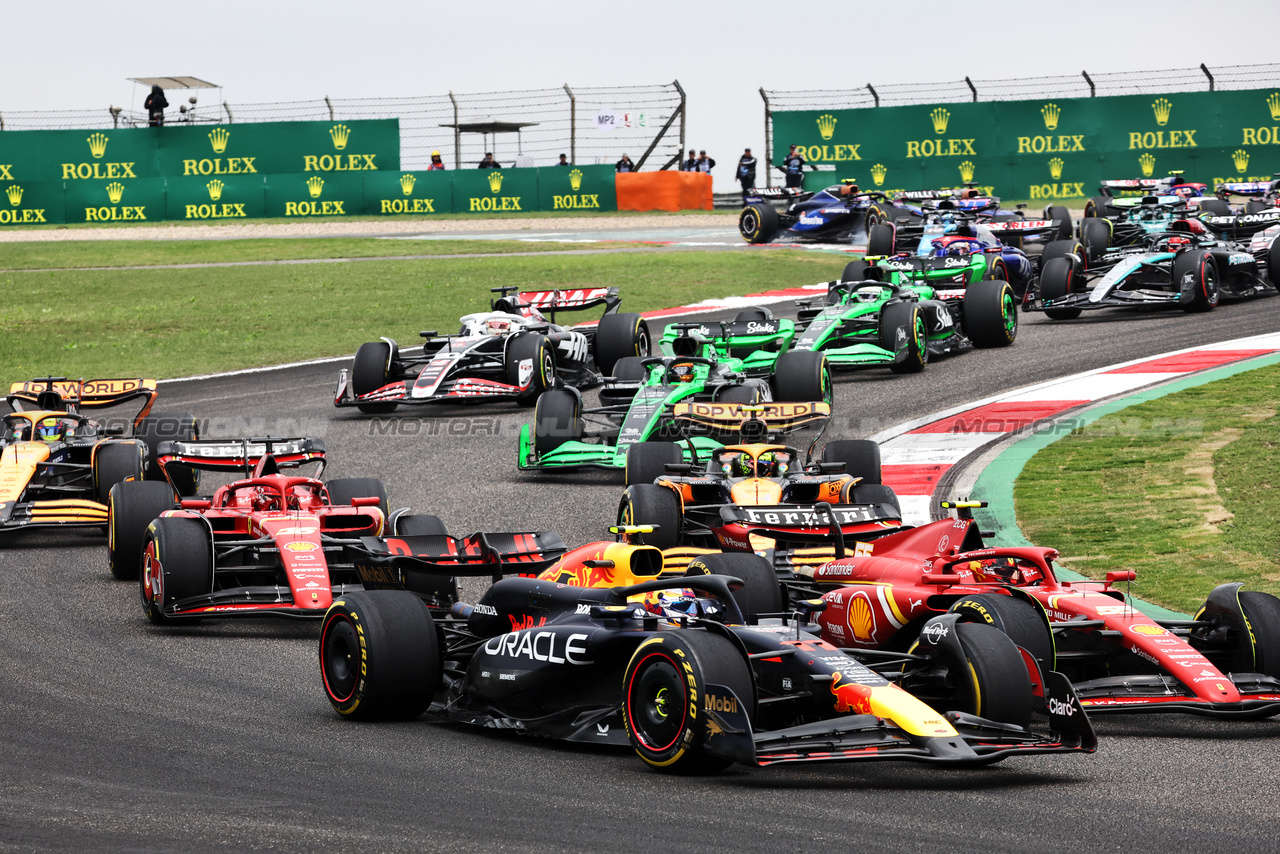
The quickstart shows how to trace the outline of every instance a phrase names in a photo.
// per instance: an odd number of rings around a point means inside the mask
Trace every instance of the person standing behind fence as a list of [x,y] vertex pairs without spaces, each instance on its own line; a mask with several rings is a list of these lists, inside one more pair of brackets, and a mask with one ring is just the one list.
[[427,171],[442,171],[446,168],[443,163],[441,157],[440,152],[438,150],[431,152],[431,161]]
[[681,171],[691,172],[697,170],[697,160],[694,150],[689,150],[687,159],[681,164]]
[[716,162],[714,159],[707,157],[706,150],[701,150],[699,158],[696,162],[695,171],[702,172],[709,175]]
[[635,171],[634,165],[626,153],[624,153],[619,161],[616,162],[615,167],[615,171],[619,173],[627,173]]
[[554,165],[561,166],[571,166],[565,154],[561,153],[559,156],[559,162]]
[[785,174],[785,187],[790,188],[801,188],[803,184],[803,167],[805,162],[803,157],[797,149],[797,145],[792,144],[788,156],[784,159],[782,167]]
[[741,186],[743,195],[743,204],[745,205],[749,191],[755,187],[757,171],[757,159],[753,157],[750,148],[746,148],[737,166],[736,177]]
[[478,165],[478,169],[499,168],[499,163],[494,159],[492,152],[486,152],[483,159]]
[[154,84],[144,103],[144,107],[147,111],[149,119],[148,124],[152,126],[162,126],[164,122],[164,111],[169,105],[161,87]]

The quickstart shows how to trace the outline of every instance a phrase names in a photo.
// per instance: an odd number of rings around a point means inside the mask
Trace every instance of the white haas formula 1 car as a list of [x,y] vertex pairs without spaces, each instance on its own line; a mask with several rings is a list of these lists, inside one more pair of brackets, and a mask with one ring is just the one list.
[[[364,344],[358,349],[351,368],[341,370],[334,406],[355,406],[365,413],[388,413],[401,404],[464,403],[506,398],[531,407],[541,392],[564,385],[585,389],[599,384],[619,359],[630,356],[647,357],[650,351],[649,327],[639,314],[616,312],[620,301],[616,287],[517,293],[513,286],[490,289],[500,295],[489,311],[464,315],[457,335],[439,336],[435,330],[419,333],[425,339],[420,356],[406,356],[392,338]],[[587,310],[603,304],[606,311],[596,327],[564,327],[554,323],[556,312]]]

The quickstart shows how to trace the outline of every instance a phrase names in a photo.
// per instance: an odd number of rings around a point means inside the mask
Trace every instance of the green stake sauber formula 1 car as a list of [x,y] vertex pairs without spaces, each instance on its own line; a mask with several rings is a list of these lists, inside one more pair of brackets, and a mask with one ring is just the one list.
[[1011,284],[1003,279],[971,278],[987,271],[981,254],[970,264],[967,257],[898,257],[849,262],[839,281],[829,283],[824,305],[814,307],[809,300],[799,301],[801,329],[793,346],[795,351],[819,351],[826,354],[833,369],[886,366],[898,374],[922,371],[930,358],[977,348],[1002,347],[1013,343],[1017,334],[1017,303]]
[[536,403],[533,424],[522,427],[519,445],[519,469],[603,468],[627,470],[627,483],[636,482],[627,455],[633,445],[651,440],[681,440],[679,445],[665,445],[676,452],[666,463],[693,462],[723,445],[714,435],[691,435],[675,420],[672,407],[681,402],[714,402],[752,405],[771,401],[831,403],[832,393],[828,363],[823,353],[787,351],[794,332],[790,321],[771,319],[760,309],[748,309],[732,323],[680,323],[669,326],[659,344],[662,356],[621,358],[600,392],[601,407],[583,408],[581,393],[571,387],[544,392]]

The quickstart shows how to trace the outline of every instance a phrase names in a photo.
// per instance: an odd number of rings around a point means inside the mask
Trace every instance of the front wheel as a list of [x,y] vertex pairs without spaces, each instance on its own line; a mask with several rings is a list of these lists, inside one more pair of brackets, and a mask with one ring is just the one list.
[[1181,290],[1182,296],[1181,306],[1184,311],[1200,313],[1211,311],[1218,305],[1220,294],[1216,265],[1211,254],[1207,252],[1187,252],[1175,258],[1173,268],[1173,284]]
[[[1039,286],[1041,299],[1048,303],[1062,299],[1072,292],[1075,275],[1075,265],[1071,256],[1061,256],[1050,259],[1044,266],[1040,275]],[[1046,308],[1045,314],[1052,319],[1061,320],[1077,318],[1083,310],[1075,306],[1063,308]]]
[[540,456],[555,450],[568,441],[579,440],[583,436],[584,427],[581,417],[581,398],[572,391],[564,389],[556,389],[539,396],[535,404],[534,417],[534,443],[536,453]]
[[739,711],[752,721],[756,704],[753,677],[746,659],[733,643],[720,635],[695,631],[669,631],[641,643],[628,663],[623,680],[623,715],[628,737],[638,756],[652,768],[671,773],[693,774],[718,772],[732,762],[709,754],[705,748],[714,731],[707,709],[727,703],[728,697],[717,696],[711,685],[727,686],[737,697]]
[[1029,728],[1033,707],[1033,690],[1025,662],[1013,641],[993,626],[958,621],[953,627],[959,646],[944,643],[936,646],[918,640],[909,650],[912,655],[924,655],[930,666],[904,675],[902,687],[941,712],[958,711],[1001,722]]
[[152,623],[163,624],[169,620],[164,611],[173,604],[195,596],[211,593],[213,588],[213,560],[212,535],[204,520],[179,516],[156,518],[148,527],[143,550],[140,592],[143,611]]
[[508,384],[522,389],[517,395],[517,403],[530,407],[541,394],[555,386],[557,373],[554,348],[545,336],[535,333],[527,333],[513,337],[508,341],[504,359]]
[[927,329],[923,313],[917,302],[899,302],[886,305],[880,314],[879,342],[881,348],[896,354],[905,348],[905,356],[890,365],[890,370],[896,374],[917,373],[924,370],[928,361]]
[[680,498],[672,489],[652,483],[629,485],[625,490],[618,509],[618,521],[619,525],[638,526],[652,525],[657,529],[652,532],[638,535],[640,544],[650,545],[665,550],[679,546],[682,523],[682,510]]
[[1018,326],[1018,317],[1014,293],[1010,283],[998,280],[984,280],[970,285],[966,290],[963,306],[965,332],[975,346],[984,348],[1009,346],[1016,340]]
[[[391,345],[384,341],[362,343],[355,355],[351,371],[351,384],[353,393],[357,396],[379,390],[391,382],[393,366]],[[372,414],[393,412],[396,408],[396,403],[360,403],[357,408],[362,412]]]

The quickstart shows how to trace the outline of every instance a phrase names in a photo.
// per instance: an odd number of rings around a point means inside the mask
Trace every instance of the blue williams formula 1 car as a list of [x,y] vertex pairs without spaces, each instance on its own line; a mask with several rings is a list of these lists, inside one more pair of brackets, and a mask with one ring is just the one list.
[[[828,187],[815,193],[791,188],[758,189],[746,195],[746,205],[739,215],[739,230],[744,239],[753,244],[764,244],[779,238],[790,241],[848,242],[863,235],[870,226],[882,221],[893,208],[884,194],[877,192],[860,192],[856,184],[846,183]],[[781,212],[771,204],[771,200],[788,200],[788,206]]]
[[[465,315],[457,335],[438,336],[435,330],[419,333],[425,339],[420,356],[407,356],[391,338],[360,345],[350,369],[341,370],[334,403],[336,407],[354,406],[367,413],[392,412],[398,405],[454,404],[506,399],[531,407],[541,392],[564,385],[587,388],[597,385],[620,358],[648,356],[650,345],[647,323],[637,314],[617,313],[619,299],[616,288],[594,288],[515,293],[515,286],[490,289],[501,296],[491,303],[491,311]],[[597,327],[568,328],[553,323],[557,312],[583,310],[603,305],[606,310]]]

